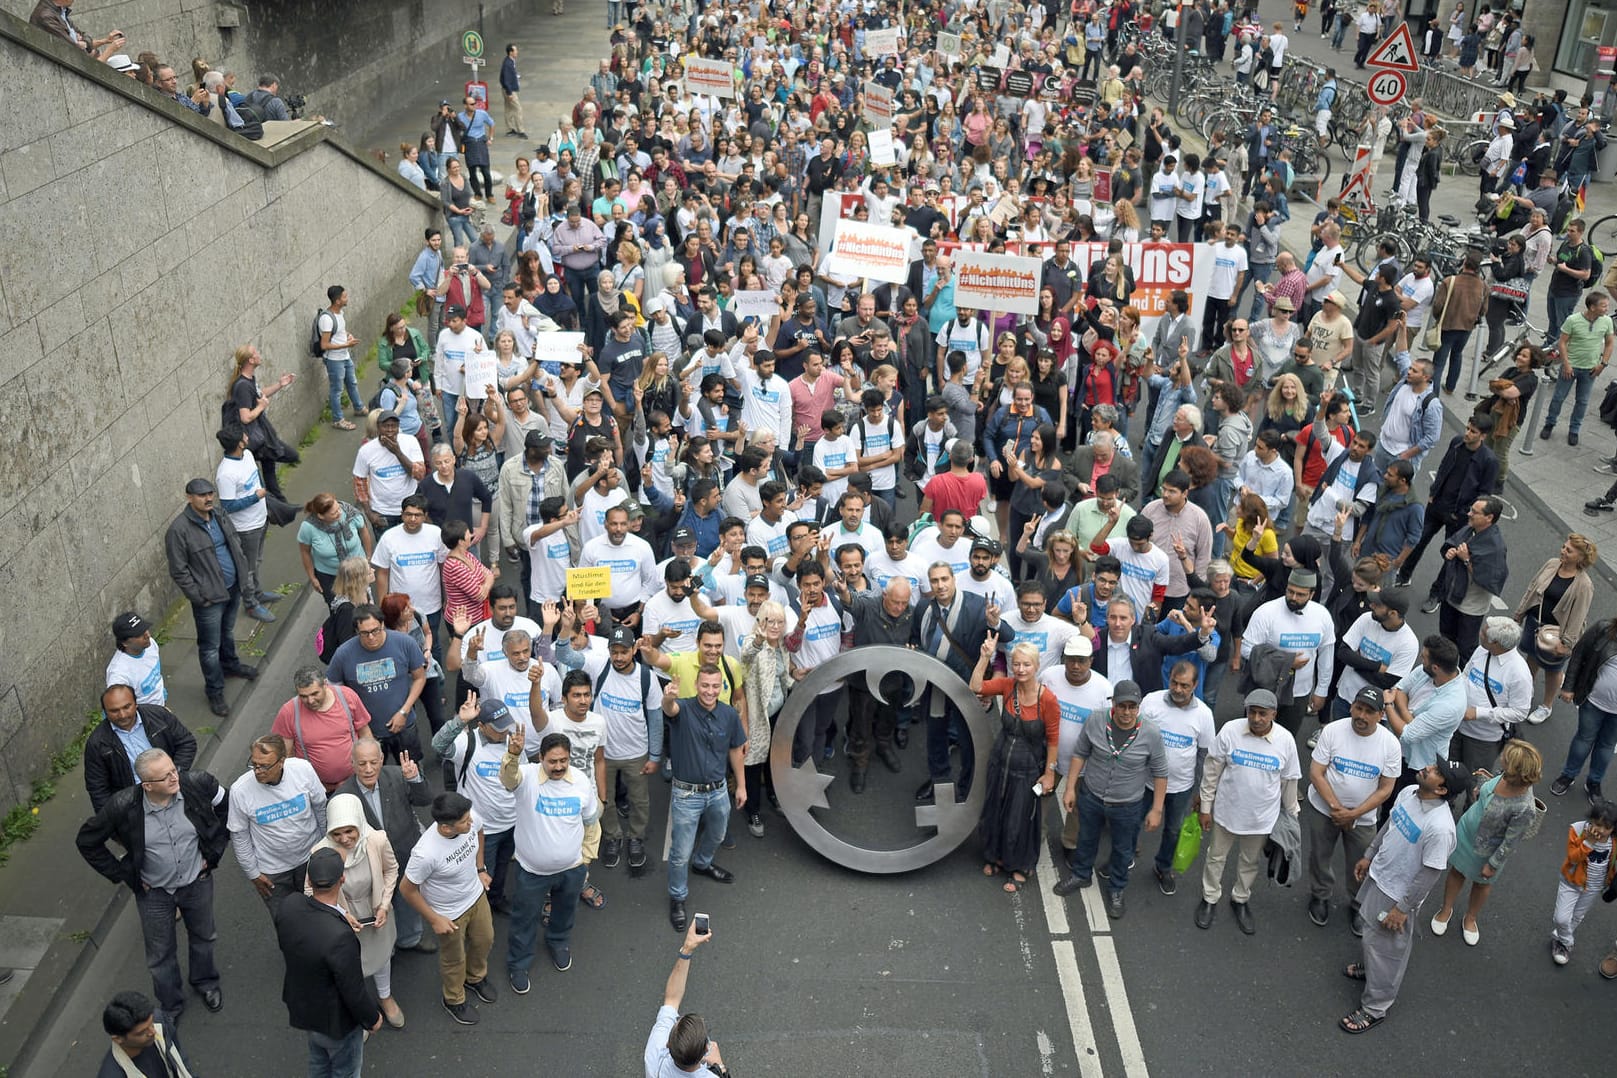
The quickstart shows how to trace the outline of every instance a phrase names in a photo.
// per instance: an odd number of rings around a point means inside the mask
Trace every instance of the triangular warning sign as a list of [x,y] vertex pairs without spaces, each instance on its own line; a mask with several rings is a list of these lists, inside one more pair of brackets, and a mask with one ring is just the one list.
[[1390,36],[1379,45],[1366,61],[1369,66],[1412,73],[1418,72],[1419,68],[1411,34],[1407,23],[1401,23]]
[[1342,203],[1368,208],[1373,205],[1371,194],[1370,177],[1368,173],[1361,171],[1353,174],[1338,196]]

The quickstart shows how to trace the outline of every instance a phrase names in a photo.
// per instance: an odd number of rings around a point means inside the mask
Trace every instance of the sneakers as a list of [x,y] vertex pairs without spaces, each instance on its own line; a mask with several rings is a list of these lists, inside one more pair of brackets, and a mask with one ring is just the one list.
[[1604,459],[1598,464],[1592,467],[1592,471],[1600,474],[1613,475],[1617,475],[1617,458]]
[[1310,898],[1308,905],[1308,915],[1313,924],[1320,927],[1326,926],[1329,920],[1330,912],[1330,905],[1329,900],[1315,896]]
[[622,839],[613,837],[607,837],[602,840],[600,848],[600,862],[604,868],[617,868],[621,861]]
[[1165,870],[1153,867],[1153,873],[1157,881],[1161,893],[1166,896],[1173,896],[1177,889],[1177,881],[1175,873],[1171,869]]
[[265,607],[261,605],[256,605],[245,610],[247,616],[262,623],[272,623],[277,620],[274,614]]
[[1570,948],[1557,939],[1552,939],[1550,945],[1550,951],[1552,962],[1559,966],[1567,965],[1570,960]]
[[1400,589],[1411,587],[1411,580],[1400,575],[1395,575],[1394,582],[1394,587]]
[[[1110,880],[1111,876],[1109,862],[1097,869],[1098,873],[1102,879]],[[1132,856],[1128,865],[1128,869],[1132,870],[1137,862]]]
[[555,969],[559,972],[565,972],[571,968],[572,962],[569,945],[564,944],[548,946]]
[[509,974],[509,982],[514,994],[525,995],[530,991],[531,987],[530,979],[526,971],[511,970]]
[[442,1000],[444,1008],[455,1022],[462,1025],[470,1026],[478,1024],[480,1019],[477,1011],[467,1000],[460,1003],[452,1003],[447,1000]]
[[1362,938],[1365,933],[1367,925],[1359,910],[1356,906],[1351,909],[1351,916],[1350,927],[1352,932],[1355,937]]
[[1548,720],[1551,714],[1551,709],[1542,705],[1536,708],[1527,716],[1526,723],[1533,725],[1539,725]]
[[1321,729],[1317,729],[1307,737],[1307,747],[1310,749],[1316,748],[1322,731]]
[[1429,597],[1421,606],[1421,612],[1429,615],[1437,613],[1441,605],[1441,600],[1437,597]]
[[1358,414],[1362,417],[1374,415],[1377,411],[1377,407],[1373,402],[1367,401],[1362,401],[1355,405]]
[[1105,903],[1108,917],[1113,920],[1121,919],[1125,914],[1125,904],[1122,890],[1111,890],[1106,893]]
[[765,834],[765,827],[760,814],[754,812],[748,814],[747,823],[748,830],[752,837],[759,839],[763,838]]
[[1600,783],[1591,781],[1586,783],[1586,795],[1591,804],[1603,799],[1602,787]]
[[644,843],[642,839],[631,837],[628,841],[628,856],[629,866],[632,872],[638,872],[644,869],[646,862],[646,855]]
[[1081,889],[1087,888],[1092,885],[1092,878],[1080,878],[1075,875],[1069,875],[1066,879],[1057,884],[1053,889],[1055,894],[1062,897],[1068,896]]
[[1603,496],[1586,501],[1584,505],[1585,510],[1596,513],[1601,512],[1610,512],[1614,510],[1614,505],[1617,505],[1612,499],[1605,496]]
[[486,978],[475,982],[465,982],[465,988],[477,996],[484,1004],[494,1004],[497,999],[497,991]]
[[1550,788],[1552,794],[1556,796],[1564,796],[1568,791],[1574,781],[1572,777],[1562,775],[1555,779]]

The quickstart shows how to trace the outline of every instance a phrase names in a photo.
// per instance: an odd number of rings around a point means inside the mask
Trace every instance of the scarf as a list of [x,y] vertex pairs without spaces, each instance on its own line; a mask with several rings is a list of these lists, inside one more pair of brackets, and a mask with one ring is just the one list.
[[[154,1045],[165,1068],[166,1072],[174,1078],[193,1078],[175,1045],[171,1043],[162,1023],[155,1023],[156,1039]],[[111,1057],[127,1078],[145,1078],[144,1072],[138,1069],[130,1056],[118,1044],[112,1044],[110,1051]]]
[[[338,502],[340,511],[338,521],[328,523],[312,513],[306,515],[306,519],[315,527],[333,538],[337,559],[339,563],[346,558],[357,555],[349,553],[350,525],[359,514],[357,509],[345,502]],[[357,548],[357,535],[352,537]]]
[[562,289],[552,295],[547,289],[541,288],[540,292],[532,301],[533,306],[541,313],[560,324],[564,316],[576,315],[578,308],[567,291]]
[[614,278],[614,283],[610,288],[603,286],[598,288],[597,299],[602,310],[608,317],[618,312],[622,294],[618,289]]
[[[964,604],[958,592],[950,608],[939,623],[939,616],[942,611],[941,605],[935,598],[924,616],[923,643],[928,639],[935,625],[939,631],[939,642],[935,657],[945,662],[951,648],[951,640]],[[940,716],[945,713],[946,702],[941,692],[931,693],[929,715]]]
[[[313,849],[332,849],[343,855],[345,867],[353,867],[368,856],[366,846],[371,829],[366,820],[360,799],[352,794],[339,794],[330,798],[327,804],[327,833]],[[358,838],[352,850],[344,851],[330,836],[331,832],[344,827],[355,827],[358,831]]]

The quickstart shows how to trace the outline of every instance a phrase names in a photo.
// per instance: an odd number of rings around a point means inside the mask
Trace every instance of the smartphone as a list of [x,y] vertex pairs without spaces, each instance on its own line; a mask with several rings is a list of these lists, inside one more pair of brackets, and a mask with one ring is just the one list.
[[1032,786],[1032,791],[1035,797],[1039,797],[1044,795],[1044,790],[1041,782],[1036,781]]
[[706,935],[710,934],[710,928],[709,915],[702,913],[696,913],[694,916],[694,924],[695,930],[698,935]]
[[373,927],[376,922],[375,916],[370,916],[372,917],[359,919],[358,922],[362,927]]

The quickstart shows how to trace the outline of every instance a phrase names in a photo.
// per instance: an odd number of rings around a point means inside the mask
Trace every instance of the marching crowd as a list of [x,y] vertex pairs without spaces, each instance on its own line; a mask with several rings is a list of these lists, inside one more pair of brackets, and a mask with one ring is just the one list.
[[[556,971],[570,969],[577,907],[601,907],[616,879],[647,874],[654,783],[669,782],[668,920],[692,950],[691,877],[734,882],[719,861],[742,827],[762,841],[779,807],[769,765],[775,720],[793,700],[792,764],[830,770],[850,798],[866,793],[872,758],[897,775],[916,740],[917,803],[980,793],[983,873],[1014,894],[1031,877],[1050,796],[1062,802],[1063,896],[1102,881],[1108,915],[1119,919],[1142,842],[1165,896],[1200,853],[1194,924],[1215,922],[1233,852],[1230,918],[1253,935],[1252,887],[1271,844],[1307,878],[1316,926],[1342,904],[1365,957],[1345,970],[1366,992],[1341,1028],[1362,1033],[1387,1017],[1428,891],[1448,876],[1430,931],[1443,935],[1468,884],[1460,934],[1476,945],[1489,889],[1544,816],[1532,730],[1563,700],[1577,705],[1577,733],[1551,794],[1582,781],[1591,809],[1569,832],[1547,950],[1563,965],[1594,895],[1617,896],[1607,871],[1616,811],[1600,787],[1617,742],[1617,621],[1593,613],[1595,544],[1575,532],[1525,583],[1511,573],[1499,491],[1546,352],[1529,345],[1444,437],[1463,340],[1489,305],[1477,259],[1441,281],[1423,256],[1359,276],[1325,213],[1303,261],[1277,244],[1288,170],[1262,148],[1234,163],[1186,151],[1131,81],[1133,0],[1098,9],[911,5],[898,51],[870,54],[869,36],[900,23],[896,4],[752,8],[674,3],[629,7],[599,68],[556,136],[506,174],[507,241],[497,241],[488,179],[466,192],[467,128],[446,120],[428,140],[452,236],[431,228],[413,267],[417,318],[389,315],[377,345],[382,381],[369,397],[356,385],[345,287],[332,284],[309,345],[331,373],[331,420],[364,429],[346,489],[287,503],[274,472],[288,451],[266,413],[292,375],[261,383],[255,347],[235,353],[214,476],[192,479],[166,544],[170,573],[192,606],[209,703],[225,715],[224,678],[258,678],[234,647],[236,614],[274,620],[261,563],[270,525],[293,525],[307,582],[328,608],[307,663],[233,782],[193,769],[196,741],[170,710],[153,625],[137,611],[121,615],[85,773],[96,811],[78,837],[89,864],[136,894],[158,1010],[173,1023],[187,1004],[176,922],[187,928],[189,985],[219,1011],[212,881],[227,846],[276,919],[293,1025],[309,1032],[311,1073],[357,1074],[365,1034],[406,1020],[390,989],[396,953],[436,952],[446,1013],[467,1025],[507,987],[526,995],[540,937]],[[1614,343],[1606,293],[1592,288],[1575,220],[1553,268],[1577,286],[1558,331],[1554,415],[1575,384],[1571,439]],[[872,645],[924,651],[992,709],[993,746],[974,746],[962,708],[941,685],[903,682],[798,685],[839,653]],[[964,247],[1044,257],[1036,315],[957,307],[952,255]],[[1180,239],[1207,237],[1215,269],[1205,298],[1173,290],[1160,312],[1135,306],[1141,242],[1163,241],[1177,220]],[[836,259],[834,224],[842,214],[907,230],[914,255],[904,282],[863,280]],[[119,997],[107,1014],[122,1072],[154,1074],[153,1001]],[[648,1074],[688,1073],[703,1062],[683,1019],[648,1047]],[[895,91],[894,164],[873,160],[865,93]],[[691,56],[734,62],[733,97],[692,94],[683,76]],[[1078,95],[1013,97],[1002,70],[1058,74]],[[1413,578],[1424,560],[1429,634],[1409,624]],[[495,914],[509,919],[504,956],[493,957]]]

